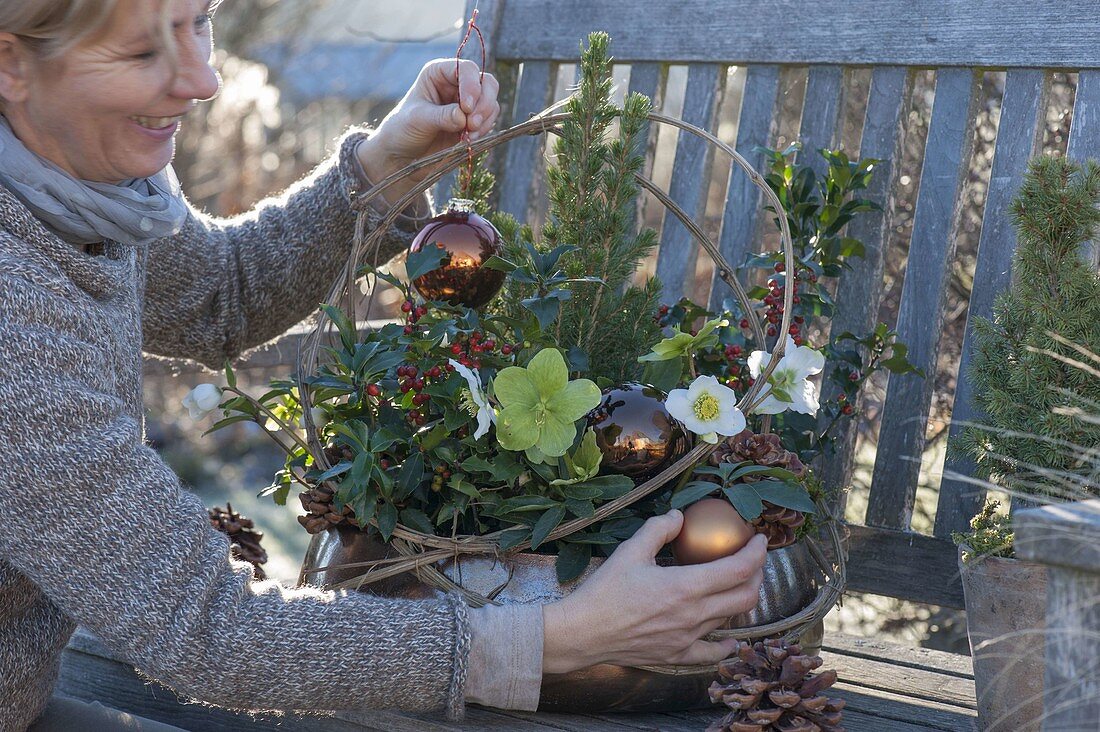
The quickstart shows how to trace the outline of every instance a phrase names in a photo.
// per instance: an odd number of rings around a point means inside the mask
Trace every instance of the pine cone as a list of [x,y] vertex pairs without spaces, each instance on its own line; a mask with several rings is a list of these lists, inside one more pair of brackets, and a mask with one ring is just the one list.
[[335,492],[326,485],[319,485],[299,494],[299,499],[308,513],[297,518],[300,524],[311,534],[316,534],[328,528],[343,525],[353,526],[354,514],[350,506],[346,505],[337,508],[334,502]]
[[[330,527],[342,525],[353,525],[354,513],[348,505],[337,508],[334,504],[334,491],[325,485],[319,485],[299,494],[299,498],[307,514],[298,517],[299,523],[311,534],[316,534]],[[348,446],[330,444],[324,448],[324,455],[330,465],[335,465],[342,461],[350,461],[354,459],[354,454]]]
[[261,565],[268,561],[268,555],[261,545],[263,533],[255,530],[253,521],[242,516],[233,510],[231,504],[227,503],[226,508],[215,507],[208,510],[209,521],[214,528],[226,534],[231,542],[231,551],[233,558],[249,562],[253,565],[255,580],[267,579]]
[[[745,430],[725,440],[710,457],[712,464],[750,462],[759,465],[783,468],[803,479],[808,470],[795,453],[785,450],[776,434],[756,434],[749,430]],[[757,531],[768,536],[768,549],[778,549],[794,543],[796,539],[796,529],[805,523],[805,516],[799,511],[774,505],[765,501],[762,515],[752,522]],[[762,479],[756,476],[745,476],[741,480],[747,484]]]
[[708,691],[712,702],[726,704],[732,711],[708,727],[706,732],[843,732],[842,719],[843,700],[828,698],[822,693],[837,681],[836,671],[812,672],[822,665],[821,657],[803,655],[799,644],[787,645],[776,638],[754,643],[740,642],[736,655],[721,662],[718,668],[720,679],[712,683]]

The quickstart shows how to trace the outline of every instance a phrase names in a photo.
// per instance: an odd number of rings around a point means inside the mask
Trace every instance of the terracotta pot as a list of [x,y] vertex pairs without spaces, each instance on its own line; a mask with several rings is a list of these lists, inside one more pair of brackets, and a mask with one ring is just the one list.
[[[716,677],[717,668],[677,667],[683,671],[669,674],[629,667],[601,664],[569,674],[544,674],[539,711],[592,713],[603,711],[671,711],[711,707],[706,689]],[[600,566],[605,559],[594,557],[586,571],[577,579],[563,585],[557,581],[554,556],[520,552],[502,563],[488,557],[464,557],[439,563],[438,568],[451,579],[467,589],[486,595],[500,588],[494,599],[502,603],[556,602],[574,589]],[[820,569],[804,545],[800,543],[769,553],[758,605],[748,612],[729,619],[724,628],[749,627],[783,620],[809,605],[816,596],[821,577]],[[326,587],[360,575],[362,568],[330,569],[326,567],[392,556],[392,552],[377,537],[352,529],[329,529],[313,537],[303,563],[301,582]],[[379,595],[419,599],[443,596],[442,591],[420,582],[409,573],[363,587]],[[814,627],[807,635],[807,641],[820,647],[820,635]],[[673,559],[660,557],[657,563],[671,565]]]
[[969,547],[959,546],[959,567],[964,591],[969,640],[972,653],[980,727],[985,732],[1040,732],[1043,707],[1043,694],[1047,569],[1044,565],[1016,559],[989,557],[963,561],[963,551],[973,553]]

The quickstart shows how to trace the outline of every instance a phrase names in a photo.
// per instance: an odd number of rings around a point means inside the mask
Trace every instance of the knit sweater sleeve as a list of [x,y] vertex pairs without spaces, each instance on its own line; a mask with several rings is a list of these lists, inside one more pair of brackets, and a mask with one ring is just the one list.
[[[143,320],[144,349],[151,354],[195,360],[215,369],[248,349],[272,340],[309,315],[325,298],[350,253],[356,217],[350,206],[350,191],[363,190],[365,182],[354,148],[369,134],[362,129],[349,131],[341,140],[335,155],[280,196],[267,199],[245,214],[227,219],[212,218],[192,209],[179,234],[156,241],[149,247]],[[401,215],[383,239],[373,261],[382,264],[406,249],[423,220]],[[382,217],[377,208],[367,208],[368,231],[380,225]],[[419,212],[431,211],[426,199],[414,207]]]
[[122,658],[188,696],[231,708],[320,710],[394,707],[422,711],[445,709],[451,718],[461,718],[470,636],[468,609],[458,596],[432,601],[391,600],[368,594],[285,588],[275,582],[251,582],[251,565],[230,560],[228,539],[210,527],[204,506],[142,440],[139,419],[110,388],[114,361],[87,305],[9,270],[0,277],[0,394],[0,440],[6,456],[0,463],[0,555],[37,584],[62,611],[89,629]]

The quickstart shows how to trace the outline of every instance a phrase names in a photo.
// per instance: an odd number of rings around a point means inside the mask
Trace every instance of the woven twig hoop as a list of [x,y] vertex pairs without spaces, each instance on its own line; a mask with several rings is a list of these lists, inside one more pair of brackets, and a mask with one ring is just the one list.
[[[355,234],[347,266],[331,291],[328,302],[346,301],[348,312],[354,316],[354,284],[360,263],[370,257],[376,267],[380,241],[400,213],[450,172],[464,164],[470,151],[476,156],[523,135],[560,134],[560,126],[570,115],[554,111],[563,103],[558,103],[510,128],[491,134],[468,145],[461,144],[417,161],[391,175],[353,199],[353,208],[358,211]],[[530,540],[501,551],[498,542],[502,530],[481,536],[443,537],[425,534],[398,523],[392,534],[391,546],[403,556],[315,569],[365,567],[363,574],[338,585],[342,587],[358,587],[411,571],[422,581],[445,591],[461,593],[471,605],[479,607],[494,601],[455,584],[434,566],[441,560],[467,555],[507,556],[530,548]],[[839,599],[846,582],[845,554],[838,521],[820,505],[831,555],[829,559],[811,537],[805,537],[825,579],[813,603],[799,613],[779,623],[729,631],[714,631],[713,637],[759,638],[780,634],[798,634],[824,616]],[[700,443],[677,461],[625,495],[599,507],[591,517],[574,519],[555,528],[543,541],[553,541],[602,520],[672,482],[715,450],[715,445]],[[684,225],[715,263],[717,276],[731,288],[748,320],[756,343],[766,343],[761,322],[754,315],[748,295],[714,241],[661,189],[640,174],[635,179]],[[649,113],[648,120],[697,136],[724,152],[750,179],[777,213],[783,210],[780,200],[757,171],[735,149],[699,127],[659,113]],[[432,171],[390,207],[379,226],[367,233],[368,206],[395,182],[426,170]],[[316,372],[323,345],[331,334],[332,324],[323,313],[300,354],[299,376]],[[762,401],[761,390],[783,354],[786,339],[779,338],[770,361],[737,405],[747,415]],[[787,272],[795,270],[794,249],[786,217],[777,216]],[[310,424],[306,429],[314,458],[323,468],[328,468],[316,429]],[[791,320],[793,288],[785,288],[780,334],[788,332]],[[686,673],[685,667],[645,667],[667,673]],[[304,410],[309,413],[308,390],[300,388]]]

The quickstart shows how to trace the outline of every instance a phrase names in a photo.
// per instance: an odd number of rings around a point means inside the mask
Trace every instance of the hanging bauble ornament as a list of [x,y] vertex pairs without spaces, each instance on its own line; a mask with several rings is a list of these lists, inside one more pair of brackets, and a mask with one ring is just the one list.
[[507,273],[482,266],[490,257],[503,254],[502,237],[492,224],[474,211],[473,202],[465,199],[452,199],[443,213],[431,219],[417,235],[409,248],[410,254],[427,247],[437,247],[442,249],[443,258],[440,267],[413,280],[413,285],[419,294],[427,300],[445,301],[455,305],[477,308],[489,302],[502,286]]
[[686,453],[689,447],[687,434],[682,425],[670,415],[665,407],[666,394],[652,386],[636,383],[629,383],[604,391],[602,401],[588,416],[588,424],[594,431],[597,444],[603,454],[602,467],[629,476],[638,481],[645,481],[657,474]]
[[680,565],[704,563],[734,554],[750,541],[756,532],[753,526],[744,520],[728,500],[716,498],[705,498],[685,508],[682,531],[671,543],[672,553]]

